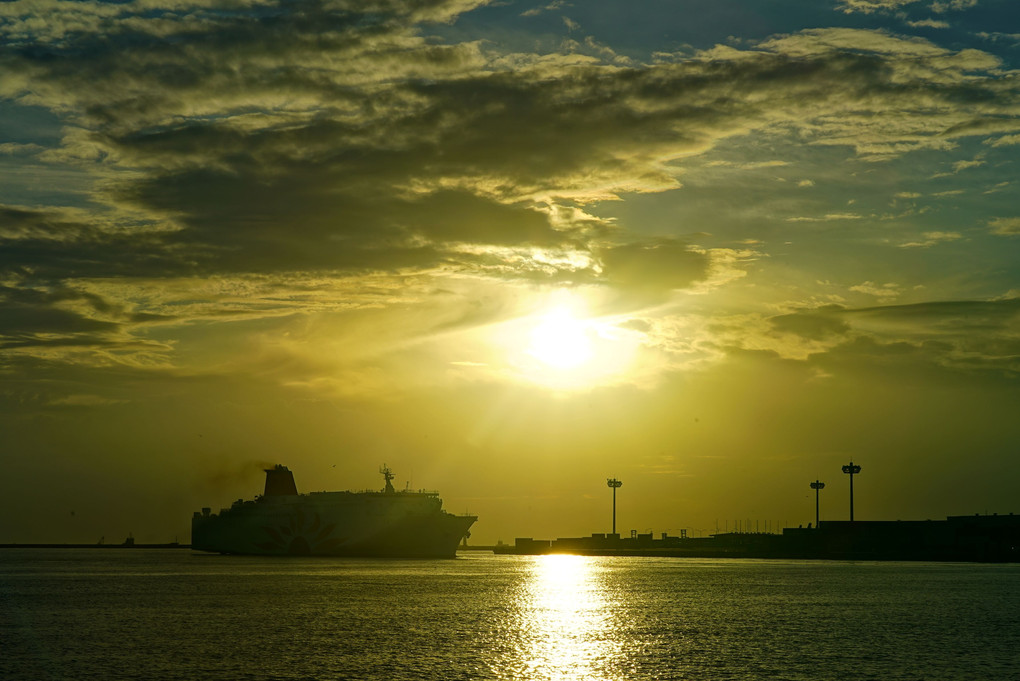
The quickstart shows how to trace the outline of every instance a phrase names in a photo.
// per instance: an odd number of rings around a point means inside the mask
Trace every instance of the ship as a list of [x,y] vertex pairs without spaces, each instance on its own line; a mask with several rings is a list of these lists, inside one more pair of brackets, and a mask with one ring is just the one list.
[[403,558],[453,558],[458,545],[469,536],[469,529],[478,516],[452,514],[444,510],[438,491],[396,491],[392,484],[394,473],[384,465],[380,470],[386,485],[381,491],[346,491],[298,493],[292,472],[284,464],[265,469],[266,475],[264,493],[251,500],[239,499],[216,514],[207,507],[195,512],[192,519],[192,550],[227,554],[279,556],[335,556]]

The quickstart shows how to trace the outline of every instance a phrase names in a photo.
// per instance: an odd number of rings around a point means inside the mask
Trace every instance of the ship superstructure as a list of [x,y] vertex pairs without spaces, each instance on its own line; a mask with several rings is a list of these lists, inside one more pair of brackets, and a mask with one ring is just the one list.
[[443,510],[439,493],[430,491],[396,491],[392,484],[393,472],[384,465],[381,470],[386,484],[382,491],[351,491],[298,493],[292,472],[284,465],[267,468],[264,494],[252,500],[239,500],[217,514],[207,507],[194,514],[192,521],[192,549],[229,554],[265,555],[308,555],[386,557],[453,557],[460,542],[467,536],[476,516],[451,514]]

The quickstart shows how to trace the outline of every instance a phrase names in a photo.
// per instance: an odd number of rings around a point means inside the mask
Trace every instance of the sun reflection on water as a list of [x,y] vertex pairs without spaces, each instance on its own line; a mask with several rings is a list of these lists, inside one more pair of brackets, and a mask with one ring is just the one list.
[[590,558],[570,555],[548,555],[536,557],[532,563],[522,598],[520,648],[517,652],[522,677],[532,679],[569,679],[606,678],[610,661],[619,656],[618,641],[610,630],[612,618],[611,608],[598,567]]

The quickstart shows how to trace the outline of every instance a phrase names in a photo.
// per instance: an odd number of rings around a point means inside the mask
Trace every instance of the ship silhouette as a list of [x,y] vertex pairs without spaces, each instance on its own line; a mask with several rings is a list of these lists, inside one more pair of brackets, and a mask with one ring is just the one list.
[[380,470],[386,483],[382,491],[347,491],[298,493],[292,472],[285,466],[278,464],[266,470],[264,494],[252,500],[240,499],[217,514],[206,508],[194,513],[192,520],[192,549],[227,554],[289,556],[337,556],[435,558],[453,557],[461,540],[469,535],[469,529],[478,517],[471,515],[455,515],[444,511],[438,492],[397,490],[392,486],[393,472],[384,465]]

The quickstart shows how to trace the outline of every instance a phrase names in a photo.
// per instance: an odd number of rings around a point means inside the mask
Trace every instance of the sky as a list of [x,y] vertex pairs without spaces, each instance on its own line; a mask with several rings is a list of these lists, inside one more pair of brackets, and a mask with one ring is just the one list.
[[855,517],[867,521],[1020,511],[1020,7],[1014,0],[678,0],[539,2],[467,0],[15,0],[0,4],[0,521],[0,542],[189,541],[191,512],[261,493],[265,465],[287,464],[301,491],[382,488],[381,464],[393,469],[398,487],[439,489],[450,512],[477,514],[472,543],[586,535],[611,529],[612,477],[616,477],[618,530],[706,534],[736,526],[778,529],[814,521],[813,481],[822,480],[821,519],[848,518],[848,462],[856,462]]

